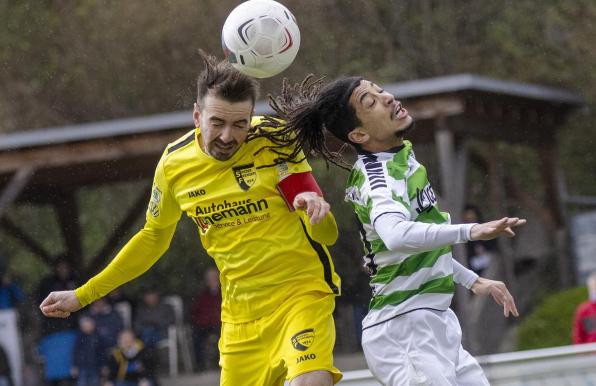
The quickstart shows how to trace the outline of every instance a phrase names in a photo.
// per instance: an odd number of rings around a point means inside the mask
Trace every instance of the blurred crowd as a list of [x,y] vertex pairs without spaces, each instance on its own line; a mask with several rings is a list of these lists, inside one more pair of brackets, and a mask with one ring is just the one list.
[[[163,297],[159,288],[153,287],[142,290],[138,301],[128,298],[118,289],[84,309],[64,319],[40,317],[33,347],[22,348],[21,324],[18,320],[20,308],[27,300],[35,307],[52,291],[74,290],[82,283],[66,259],[58,259],[55,263],[51,274],[42,279],[34,296],[28,297],[3,266],[0,266],[0,329],[0,386],[28,385],[33,382],[21,379],[24,365],[20,362],[24,355],[38,361],[40,372],[39,381],[49,386],[159,386],[158,374],[165,372],[168,345],[171,341],[171,326],[182,327],[183,309],[181,297]],[[204,286],[188,304],[192,339],[191,350],[195,360],[194,368],[200,370],[213,369],[217,367],[221,296],[217,269],[206,269]],[[175,334],[174,339],[179,339],[179,335]]]

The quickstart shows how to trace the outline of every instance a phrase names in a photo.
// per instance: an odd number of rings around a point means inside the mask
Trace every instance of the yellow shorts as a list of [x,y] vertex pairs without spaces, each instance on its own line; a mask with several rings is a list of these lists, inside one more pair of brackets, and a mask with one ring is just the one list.
[[325,370],[331,373],[336,384],[342,377],[341,372],[333,366],[333,349],[335,341],[335,327],[332,315],[335,304],[335,295],[316,292],[311,292],[290,298],[273,313],[258,320],[240,324],[222,323],[221,337],[219,342],[221,374],[220,386],[277,386],[302,374],[313,371]]

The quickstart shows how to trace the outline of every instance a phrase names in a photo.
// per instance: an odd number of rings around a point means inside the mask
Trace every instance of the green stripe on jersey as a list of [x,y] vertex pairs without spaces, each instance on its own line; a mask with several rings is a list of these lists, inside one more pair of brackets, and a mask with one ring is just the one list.
[[388,251],[388,249],[380,238],[375,240],[370,240],[371,248],[371,253],[376,254],[380,252]]
[[371,224],[370,215],[372,208],[372,200],[369,196],[366,206],[360,205],[352,201],[350,203],[353,207],[356,214],[359,220],[362,224]]
[[421,190],[429,183],[427,177],[426,170],[424,166],[420,164],[413,174],[407,179],[407,184],[408,196],[411,202],[416,199],[417,189]]
[[408,167],[407,162],[404,164],[397,162],[393,161],[389,161],[386,163],[387,167],[388,175],[397,180],[403,180],[405,177],[406,172],[408,171]]
[[394,155],[392,160],[391,160],[386,163],[388,172],[388,175],[397,180],[401,180],[404,179],[406,174],[409,169],[408,160],[411,150],[411,144],[405,143],[405,147]]
[[362,187],[366,179],[364,173],[359,169],[353,169],[350,174],[348,178],[347,185],[349,187],[356,187],[359,189]]
[[449,217],[448,217],[447,213],[439,211],[435,205],[429,211],[425,211],[416,217],[416,221],[423,222],[423,223],[442,224],[448,221]]
[[452,294],[454,290],[453,274],[447,276],[431,280],[421,285],[418,289],[412,290],[396,291],[386,295],[380,295],[376,296],[371,300],[369,308],[370,310],[379,309],[389,305],[397,306],[407,300],[414,296],[427,293],[446,294]]
[[431,267],[435,264],[439,257],[451,251],[450,245],[442,248],[409,256],[405,260],[400,263],[379,268],[376,274],[371,280],[371,284],[384,283],[388,283],[399,276],[409,276],[415,273],[422,268],[426,268]]
[[404,200],[399,196],[397,196],[392,190],[392,199],[397,202],[398,202],[404,206],[409,211],[411,207],[410,208],[410,203]]

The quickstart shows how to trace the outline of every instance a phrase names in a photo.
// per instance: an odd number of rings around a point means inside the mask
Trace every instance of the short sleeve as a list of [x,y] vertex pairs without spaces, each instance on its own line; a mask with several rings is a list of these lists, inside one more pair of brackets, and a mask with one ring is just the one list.
[[150,199],[146,216],[147,223],[156,228],[164,228],[170,226],[179,221],[181,214],[181,210],[172,193],[165,172],[165,160],[167,155],[164,153],[157,166],[154,177]]
[[274,163],[273,159],[266,161],[275,165],[276,170],[277,174],[277,181],[279,182],[283,180],[290,175],[299,173],[310,172],[312,171],[312,169],[304,155],[301,150],[295,159],[299,162],[285,161],[278,163]]

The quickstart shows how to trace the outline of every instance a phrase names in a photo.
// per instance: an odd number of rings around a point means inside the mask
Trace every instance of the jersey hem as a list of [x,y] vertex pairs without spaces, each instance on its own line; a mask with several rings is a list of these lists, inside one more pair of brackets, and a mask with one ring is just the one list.
[[440,309],[429,307],[418,307],[420,308],[416,308],[406,311],[402,312],[382,320],[370,325],[365,326],[364,325],[362,329],[363,331],[369,328],[374,327],[381,324],[400,316],[407,314],[414,311],[421,310],[432,310],[440,312],[444,312],[448,310],[450,308],[448,307],[445,309]]

